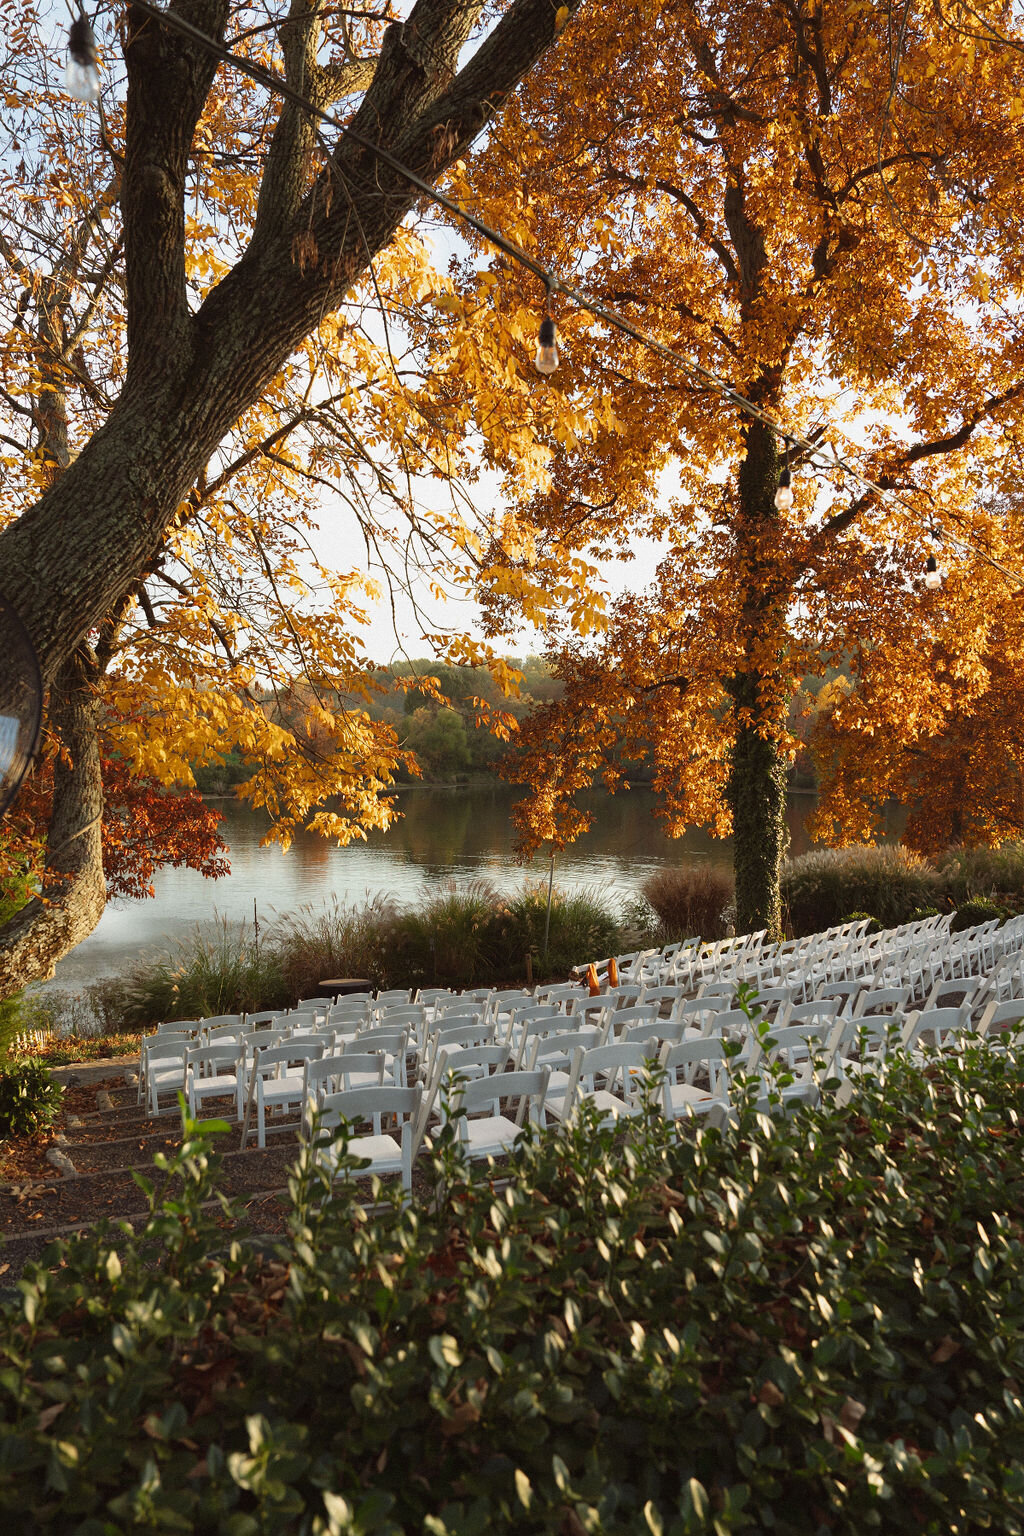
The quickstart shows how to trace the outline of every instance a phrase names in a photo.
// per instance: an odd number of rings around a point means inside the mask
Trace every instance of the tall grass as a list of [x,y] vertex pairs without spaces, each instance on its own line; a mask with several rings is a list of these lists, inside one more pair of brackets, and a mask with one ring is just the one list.
[[388,952],[390,984],[412,987],[427,985],[462,987],[487,984],[491,976],[491,920],[501,901],[495,889],[487,880],[477,879],[460,888],[453,879],[424,893],[415,907],[399,914],[391,931]]
[[942,883],[939,873],[925,858],[904,847],[886,845],[812,851],[784,864],[781,879],[782,898],[792,932],[797,936],[811,934],[840,923],[853,913],[869,913],[887,928],[908,921],[915,911],[936,905],[941,899]]
[[336,900],[323,911],[306,905],[296,913],[277,918],[268,932],[267,943],[280,970],[284,992],[291,1002],[320,994],[325,978],[347,976],[367,979],[376,987],[388,985],[390,958],[398,912],[392,897],[380,893],[356,906]]
[[139,961],[126,978],[123,1020],[127,1025],[140,1027],[162,1021],[287,1006],[287,993],[278,955],[271,946],[259,942],[253,929],[218,917],[212,932],[197,927],[170,955]]
[[666,868],[648,877],[640,889],[658,919],[659,928],[654,936],[657,942],[667,943],[691,937],[713,940],[726,937],[727,911],[734,899],[734,882],[731,872],[722,866],[702,863],[697,865]]
[[521,892],[504,898],[492,916],[490,940],[492,968],[503,979],[517,979],[525,972],[525,956],[529,954],[536,976],[566,974],[574,965],[613,954],[623,945],[623,928],[605,898],[585,889],[553,890],[549,924],[547,881],[527,884]]
[[1024,906],[1024,842],[1009,842],[995,848],[949,849],[936,860],[946,894],[956,907],[975,899],[994,899],[1012,907]]

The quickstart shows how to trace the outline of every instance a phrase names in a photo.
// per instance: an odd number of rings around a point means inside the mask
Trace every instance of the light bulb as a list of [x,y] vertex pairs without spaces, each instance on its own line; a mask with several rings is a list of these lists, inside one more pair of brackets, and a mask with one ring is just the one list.
[[937,561],[935,555],[929,555],[927,559],[925,569],[924,584],[927,589],[934,590],[941,588],[942,582],[942,575],[938,568]]
[[778,486],[774,498],[774,505],[778,510],[783,511],[790,509],[794,502],[794,495],[791,485],[791,472],[784,468],[780,474]]
[[97,101],[100,96],[100,77],[98,68],[95,38],[91,28],[84,16],[80,15],[71,25],[69,32],[69,56],[66,68],[66,87],[69,94],[76,99],[89,103]]
[[557,348],[555,321],[547,315],[541,322],[535,359],[535,366],[540,373],[547,375],[554,373],[559,365],[559,356]]

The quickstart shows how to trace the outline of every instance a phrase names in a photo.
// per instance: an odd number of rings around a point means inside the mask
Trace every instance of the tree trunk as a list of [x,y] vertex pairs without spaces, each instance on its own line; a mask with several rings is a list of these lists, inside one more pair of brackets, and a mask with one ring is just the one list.
[[[739,726],[732,751],[727,794],[733,816],[733,851],[736,897],[736,931],[741,934],[766,928],[771,939],[782,936],[780,869],[788,841],[786,821],[786,769],[776,740],[762,734],[753,722]],[[758,677],[752,672],[736,675],[733,686],[734,709],[757,720]]]
[[49,718],[62,746],[54,767],[53,810],[48,829],[47,857],[41,895],[27,904],[3,929],[4,942],[0,947],[0,1000],[18,991],[27,980],[52,977],[56,961],[91,933],[103,911],[107,899],[101,847],[102,783],[97,727],[101,703],[95,687],[97,667],[90,651],[83,646],[60,668],[50,692]]
[[747,444],[738,479],[739,506],[736,524],[738,579],[744,583],[740,638],[744,657],[729,685],[736,731],[732,750],[727,796],[733,815],[733,848],[738,934],[766,928],[770,938],[782,937],[780,869],[789,836],[785,820],[786,766],[781,749],[780,701],[769,697],[762,658],[774,632],[782,644],[786,594],[780,590],[775,540],[779,516],[774,501],[779,471],[774,435],[756,420],[747,428]]

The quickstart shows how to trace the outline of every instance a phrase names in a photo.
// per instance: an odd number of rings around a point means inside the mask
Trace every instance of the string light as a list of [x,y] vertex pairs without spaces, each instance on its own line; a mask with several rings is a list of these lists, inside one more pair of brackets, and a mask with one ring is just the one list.
[[942,582],[942,575],[939,570],[937,560],[934,554],[930,554],[927,558],[925,568],[924,584],[927,589],[934,590],[941,588]]
[[791,472],[788,468],[784,468],[780,473],[778,485],[774,498],[775,507],[781,511],[786,511],[793,507],[794,500],[794,494],[791,483],[792,479]]
[[69,27],[68,47],[69,53],[66,69],[66,87],[69,94],[76,99],[91,104],[100,98],[100,79],[96,43],[93,30],[82,11]]
[[559,355],[557,347],[557,332],[552,312],[552,287],[548,285],[547,293],[546,314],[540,325],[535,361],[538,372],[545,375],[552,375],[559,366]]

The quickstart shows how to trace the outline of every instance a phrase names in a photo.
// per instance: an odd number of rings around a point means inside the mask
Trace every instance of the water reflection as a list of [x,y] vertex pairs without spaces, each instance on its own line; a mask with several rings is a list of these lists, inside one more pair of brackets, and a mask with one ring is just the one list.
[[[439,879],[485,877],[500,889],[517,889],[526,878],[544,878],[549,864],[542,856],[526,871],[514,862],[510,809],[519,791],[491,786],[455,790],[409,788],[398,797],[402,818],[387,832],[373,832],[365,840],[340,849],[311,834],[300,834],[287,854],[274,847],[259,847],[267,824],[263,815],[231,800],[217,803],[226,816],[222,832],[230,846],[231,876],[218,882],[206,881],[190,870],[165,869],[155,878],[156,899],[110,906],[93,934],[58,966],[54,985],[75,988],[99,976],[116,973],[145,950],[159,948],[216,915],[250,923],[257,912],[261,922],[306,904],[322,905],[334,898],[352,902],[383,891],[406,903]],[[595,790],[588,799],[595,813],[595,826],[556,861],[556,880],[564,886],[580,885],[608,890],[614,900],[623,899],[657,868],[704,859],[728,863],[732,846],[693,829],[678,841],[666,838],[654,813],[657,799],[650,790],[636,789],[612,797]],[[810,846],[804,823],[814,800],[799,794],[790,798],[788,814],[792,855]]]

